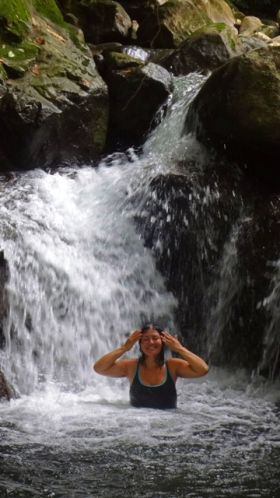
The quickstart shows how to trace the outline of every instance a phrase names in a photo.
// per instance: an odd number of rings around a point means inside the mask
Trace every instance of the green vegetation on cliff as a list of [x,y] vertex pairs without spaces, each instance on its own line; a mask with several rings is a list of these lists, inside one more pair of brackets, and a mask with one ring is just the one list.
[[28,30],[28,22],[30,18],[31,14],[29,6],[29,2],[26,0],[10,0],[0,2],[0,39],[7,41],[20,41]]
[[40,14],[49,19],[56,24],[63,26],[67,23],[64,22],[63,16],[57,5],[55,0],[32,0],[33,5],[35,10]]

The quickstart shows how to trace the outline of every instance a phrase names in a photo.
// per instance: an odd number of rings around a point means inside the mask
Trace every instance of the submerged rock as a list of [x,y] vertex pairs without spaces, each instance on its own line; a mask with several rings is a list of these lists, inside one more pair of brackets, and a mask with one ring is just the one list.
[[[80,40],[76,28],[65,24],[55,3],[51,1],[38,11],[28,0],[20,0],[25,9],[23,18],[18,21],[18,12],[1,5],[0,10],[2,25],[0,32],[0,53],[2,73],[2,84],[0,88],[0,124],[1,128],[0,149],[14,168],[27,168],[52,166],[60,161],[93,160],[102,152],[106,140],[108,109],[108,95],[107,88],[97,71],[88,49]],[[35,2],[36,8],[41,3]]]
[[250,51],[248,53],[230,60],[221,67],[212,73],[192,103],[189,109],[186,122],[187,126],[186,131],[193,131],[199,139],[225,152],[228,156],[236,159],[242,166],[256,177],[271,183],[275,187],[279,188],[279,176],[278,167],[280,148],[280,48],[272,45],[264,48]]

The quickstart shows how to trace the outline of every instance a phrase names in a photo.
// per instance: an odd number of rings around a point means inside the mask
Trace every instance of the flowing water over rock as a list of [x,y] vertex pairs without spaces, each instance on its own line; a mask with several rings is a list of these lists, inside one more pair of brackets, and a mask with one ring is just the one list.
[[[166,117],[148,141],[140,157],[133,150],[107,158],[98,168],[66,169],[51,174],[41,171],[25,173],[0,185],[1,221],[1,245],[9,262],[11,277],[9,284],[10,318],[6,333],[6,345],[0,356],[1,367],[20,394],[21,398],[0,405],[0,497],[106,498],[111,497],[193,497],[278,497],[280,441],[278,425],[279,415],[279,386],[248,378],[244,373],[212,368],[206,379],[178,382],[178,410],[164,411],[131,408],[128,402],[128,384],[123,379],[107,379],[94,374],[91,367],[97,357],[122,342],[131,329],[152,318],[175,331],[174,314],[177,300],[167,291],[150,252],[143,244],[134,223],[139,207],[135,201],[144,196],[147,186],[154,176],[172,171],[176,159],[186,153],[197,162],[203,162],[203,149],[190,137],[180,138],[187,103],[204,79],[199,75],[177,80],[181,100],[172,102]],[[209,318],[211,324],[218,329],[221,310],[224,306],[220,301]],[[220,267],[222,273],[232,259],[229,246]],[[233,292],[225,286],[220,292],[221,299]],[[219,343],[212,332],[214,344]]]

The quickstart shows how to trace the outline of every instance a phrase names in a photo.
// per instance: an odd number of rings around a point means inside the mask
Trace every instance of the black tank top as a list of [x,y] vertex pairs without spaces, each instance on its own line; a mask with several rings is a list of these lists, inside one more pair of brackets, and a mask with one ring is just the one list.
[[167,363],[166,366],[166,377],[162,384],[151,386],[143,384],[140,378],[139,366],[139,362],[138,362],[136,371],[130,389],[130,402],[133,407],[141,407],[161,409],[165,409],[176,408],[177,400],[177,394],[174,381],[170,374]]

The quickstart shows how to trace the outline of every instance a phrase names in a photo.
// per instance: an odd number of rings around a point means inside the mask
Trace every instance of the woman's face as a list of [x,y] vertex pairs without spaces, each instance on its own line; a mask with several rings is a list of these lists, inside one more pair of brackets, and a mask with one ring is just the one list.
[[156,330],[151,327],[150,329],[144,331],[140,343],[140,347],[143,353],[148,356],[154,356],[158,355],[161,351],[163,344],[161,336],[161,334]]

